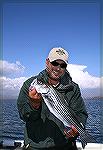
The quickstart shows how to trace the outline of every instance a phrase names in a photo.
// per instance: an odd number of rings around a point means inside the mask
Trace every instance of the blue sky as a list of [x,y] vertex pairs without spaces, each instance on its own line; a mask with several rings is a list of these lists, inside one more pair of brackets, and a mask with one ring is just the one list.
[[26,67],[25,75],[32,75],[37,73],[44,68],[45,64],[45,59],[47,56],[50,49],[55,46],[61,46],[65,48],[70,54],[70,59],[69,63],[86,65],[88,68],[88,72],[96,76],[100,76],[100,8],[99,3],[61,3],[63,4],[57,3],[37,3],[39,4],[33,3],[5,3],[3,7],[3,60],[6,60],[10,62],[20,61],[20,63]]
[[[1,86],[1,91],[5,91],[3,97],[6,98],[14,98],[18,95],[20,88],[25,80],[31,76],[35,75],[45,68],[45,60],[51,48],[56,47],[62,47],[69,52],[69,64],[67,68],[75,82],[78,83],[85,96],[99,96],[102,90],[100,82],[103,82],[103,75],[99,73],[101,72],[100,63],[101,52],[100,47],[100,20],[100,5],[97,1],[97,3],[22,3],[12,3],[7,2],[3,4],[3,9],[2,24],[3,28],[2,35],[2,48],[3,56],[1,59],[0,64],[3,63],[3,74],[0,78]],[[0,70],[2,69],[0,65]]]

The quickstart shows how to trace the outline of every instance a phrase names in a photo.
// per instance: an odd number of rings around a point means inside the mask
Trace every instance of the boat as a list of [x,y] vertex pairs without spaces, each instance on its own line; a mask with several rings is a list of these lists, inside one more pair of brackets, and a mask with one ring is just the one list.
[[[101,143],[87,143],[87,144],[84,149],[85,150],[103,150],[103,144]],[[82,146],[80,142],[76,142],[76,143],[78,150],[83,150]]]
[[[24,141],[22,140],[3,140],[5,141],[1,141],[0,144],[0,149],[3,150],[22,150],[23,149]],[[84,149],[82,147],[81,143],[77,141],[76,143],[78,150],[99,150],[103,150],[103,144],[101,143],[87,143],[87,144]]]

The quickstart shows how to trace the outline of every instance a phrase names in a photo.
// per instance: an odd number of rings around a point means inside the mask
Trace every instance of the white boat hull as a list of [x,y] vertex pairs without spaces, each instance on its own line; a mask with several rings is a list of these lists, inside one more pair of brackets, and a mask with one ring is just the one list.
[[[13,141],[9,140],[11,141],[6,140],[4,141],[3,142],[2,148],[0,148],[1,150],[5,150],[3,149],[7,150],[4,148],[9,147],[14,147],[14,150],[22,150],[23,144],[24,146],[24,141],[22,140],[17,140]],[[85,147],[85,149],[83,149],[81,143],[80,142],[76,142],[76,143],[78,150],[103,150],[103,144],[97,143],[88,143]]]
[[[87,143],[87,145],[86,145],[84,150],[103,150],[103,144],[97,143]],[[78,150],[83,150],[82,146],[80,142],[77,142],[76,144],[78,148]]]

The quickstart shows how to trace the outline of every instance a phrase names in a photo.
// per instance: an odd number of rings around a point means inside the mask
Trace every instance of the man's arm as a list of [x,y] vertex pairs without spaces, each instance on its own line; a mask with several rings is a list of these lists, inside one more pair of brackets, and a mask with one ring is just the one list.
[[[70,107],[72,111],[76,117],[83,127],[84,129],[85,127],[88,115],[86,109],[85,104],[81,96],[81,93],[78,85],[77,84],[74,88],[74,90],[72,94],[73,94],[69,104],[70,104]],[[68,129],[65,129],[64,132],[67,138],[71,138],[76,139],[79,135],[79,134],[76,128],[72,125],[71,128],[72,129],[68,131]],[[68,98],[69,96],[70,92],[69,94],[68,92]]]
[[88,116],[86,109],[86,108],[85,104],[81,95],[80,89],[78,85],[76,85],[74,89],[74,93],[71,99],[70,106],[72,110],[73,110],[77,117],[79,122],[83,124],[84,128],[85,127]]

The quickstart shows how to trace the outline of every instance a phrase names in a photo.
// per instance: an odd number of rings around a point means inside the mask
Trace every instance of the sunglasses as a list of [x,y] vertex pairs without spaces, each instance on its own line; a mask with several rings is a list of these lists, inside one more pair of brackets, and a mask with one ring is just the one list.
[[67,65],[66,63],[59,64],[59,63],[55,61],[51,61],[53,62],[49,62],[54,66],[59,66],[64,69],[68,66]]

